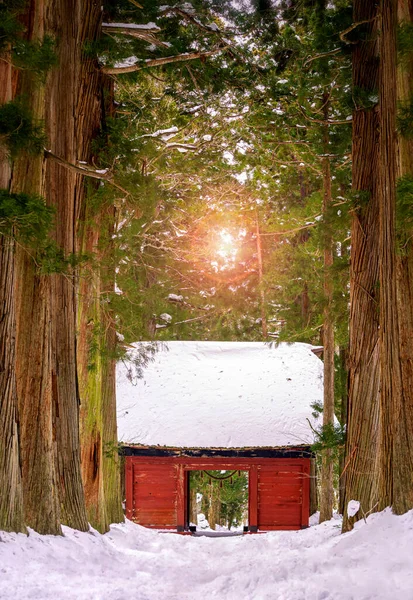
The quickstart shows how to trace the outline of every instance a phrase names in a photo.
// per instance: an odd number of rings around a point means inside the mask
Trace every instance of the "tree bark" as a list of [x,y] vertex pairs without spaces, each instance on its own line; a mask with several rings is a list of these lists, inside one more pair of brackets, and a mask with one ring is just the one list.
[[218,481],[212,481],[211,486],[209,510],[208,515],[208,519],[209,525],[212,530],[216,530],[216,524],[219,524],[221,506],[220,497],[220,490]]
[[264,339],[268,339],[268,331],[266,314],[265,305],[265,293],[263,279],[263,271],[262,248],[262,243],[259,224],[258,211],[256,211],[256,226],[257,246],[258,268],[259,283],[260,293],[261,315],[261,319],[262,333]]
[[397,422],[402,416],[400,359],[399,352],[399,330],[397,308],[396,267],[395,249],[396,245],[395,227],[396,179],[396,66],[397,50],[396,43],[397,21],[397,0],[381,1],[381,38],[379,94],[381,114],[379,164],[379,208],[380,230],[379,246],[380,272],[380,349],[381,371],[380,416],[379,455],[380,461],[379,484],[379,510],[393,505],[394,495],[394,473],[404,471],[403,454],[399,455],[394,445]]
[[103,322],[105,326],[103,342],[105,350],[105,357],[103,364],[101,385],[102,395],[103,437],[103,474],[105,505],[109,523],[118,523],[124,521],[120,491],[120,466],[117,431],[116,396],[116,368],[115,351],[117,340],[113,315],[110,310],[104,316]]
[[196,527],[197,523],[197,517],[198,513],[197,508],[197,494],[196,487],[191,487],[190,490],[190,522],[194,524]]
[[[20,444],[24,505],[26,524],[40,533],[61,534],[60,515],[58,500],[55,493],[56,482],[54,436],[52,418],[51,344],[50,282],[48,277],[39,274],[34,259],[19,245],[16,250],[15,294],[16,298],[16,378],[20,423]],[[44,195],[44,156],[32,157],[21,155],[13,164],[12,191]],[[45,119],[45,86],[28,71],[23,71],[19,78],[18,92],[26,97],[33,116],[39,123]],[[41,40],[45,33],[45,14],[50,7],[48,1],[31,0],[24,15],[28,40]]]
[[[53,362],[51,366],[58,483],[62,523],[85,532],[88,528],[80,466],[79,414],[79,400],[76,364],[76,289],[74,276],[55,274],[51,278],[52,341],[51,346]],[[82,36],[84,23],[83,3],[79,0],[74,3],[68,0],[53,0],[53,10],[48,12],[48,30],[57,34],[57,45],[58,67],[50,74],[47,89],[46,127],[49,147],[53,153],[74,164],[77,158],[77,134],[75,117],[77,106],[81,55],[83,40]],[[45,189],[48,202],[57,209],[53,236],[66,257],[75,252],[76,187],[82,184],[80,177],[68,169],[52,160],[47,160]]]
[[[352,185],[354,192],[364,192],[367,197],[361,197],[353,210],[351,232],[349,352],[349,389],[348,422],[345,466],[345,507],[351,499],[358,500],[366,513],[377,501],[376,477],[377,471],[377,445],[379,410],[380,371],[379,367],[378,310],[378,282],[379,274],[378,241],[379,232],[377,214],[379,209],[378,196],[378,138],[379,114],[377,106],[367,109],[355,96],[356,106],[353,112]],[[365,94],[376,94],[378,86],[378,59],[377,6],[374,0],[355,0],[353,7],[353,22],[369,20],[363,27],[364,36],[353,48],[353,84],[355,91],[360,90]],[[360,510],[354,518],[349,518],[344,509],[343,532],[351,529],[355,520],[361,517]]]
[[[95,528],[102,532],[108,531],[110,523],[123,521],[120,485],[120,472],[117,439],[115,381],[115,355],[116,337],[108,304],[104,302],[105,294],[114,290],[114,267],[108,259],[114,227],[115,211],[113,206],[101,206],[94,209],[87,192],[83,186],[77,188],[77,207],[78,213],[77,250],[97,258],[97,265],[81,273],[78,289],[78,323],[77,360],[81,403],[80,418],[82,466],[82,474],[88,519]],[[107,113],[111,111],[113,100],[113,81],[98,70],[92,60],[82,59],[79,92],[76,121],[78,157],[89,163],[93,162],[91,143],[104,124]],[[99,36],[101,12],[98,3],[91,6],[88,2],[83,20],[82,38],[93,40]],[[102,249],[102,240],[106,248]]]
[[0,396],[1,400],[0,409],[0,490],[0,530],[13,531],[24,531],[23,504],[20,461],[16,381],[14,364],[15,354],[15,324],[14,301],[14,244],[11,238],[0,234]]
[[[396,415],[394,435],[394,491],[393,510],[398,514],[402,514],[413,507],[413,247],[411,241],[413,230],[409,228],[398,232],[402,248],[396,257],[397,295],[397,307],[399,319],[401,382],[401,401],[400,412]],[[403,104],[410,102],[413,97],[413,52],[403,61],[399,61],[397,72],[397,101]],[[397,177],[413,176],[413,141],[399,135],[397,141]],[[398,24],[411,24],[413,20],[413,0],[398,0]]]
[[[24,531],[23,499],[20,462],[17,395],[15,365],[15,297],[14,288],[15,266],[15,247],[13,238],[0,234],[0,433],[0,530],[13,531]],[[9,53],[3,53],[2,58],[7,60],[0,60],[0,105],[12,100],[12,71]],[[0,188],[9,190],[10,186],[11,169],[5,148],[0,147]]]
[[[323,213],[325,230],[324,243],[324,299],[325,305],[323,319],[324,373],[323,402],[323,428],[334,427],[334,379],[335,367],[334,363],[335,349],[334,325],[332,312],[333,290],[331,269],[333,264],[333,242],[329,217],[329,213],[332,202],[331,175],[330,159],[328,158],[329,148],[329,128],[328,124],[329,108],[328,96],[324,93],[323,100],[325,125],[323,134],[324,152],[326,156],[323,160]],[[333,478],[334,458],[333,449],[327,448],[322,453],[321,480],[320,509],[320,522],[331,519],[333,514],[334,495]]]
[[[346,427],[348,422],[347,412],[348,408],[348,383],[347,360],[348,348],[344,346],[340,346],[339,350],[340,370],[340,375],[341,383],[340,387],[341,391],[341,404],[340,423],[342,427]],[[345,450],[344,448],[340,450],[339,459],[339,510],[340,514],[344,514],[345,488]]]

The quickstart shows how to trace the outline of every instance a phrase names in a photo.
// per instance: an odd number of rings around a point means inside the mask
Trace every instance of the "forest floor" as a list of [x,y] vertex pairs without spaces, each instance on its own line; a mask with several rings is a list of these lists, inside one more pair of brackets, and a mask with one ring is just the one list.
[[413,510],[399,518],[386,511],[369,517],[366,523],[362,520],[351,533],[340,535],[340,518],[300,531],[222,538],[182,536],[145,529],[130,522],[113,526],[108,534],[101,535],[96,532],[83,533],[65,528],[63,537],[0,533],[0,598],[51,600],[200,600],[208,599],[235,600],[413,600]]

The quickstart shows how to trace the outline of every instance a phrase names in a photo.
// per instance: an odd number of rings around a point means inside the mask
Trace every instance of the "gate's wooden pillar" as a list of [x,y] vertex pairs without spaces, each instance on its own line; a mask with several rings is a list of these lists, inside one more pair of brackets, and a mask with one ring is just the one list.
[[126,457],[125,474],[125,484],[126,506],[126,517],[132,520],[134,515],[133,506],[134,508],[133,487],[133,459],[130,457]]
[[301,524],[301,528],[305,528],[309,526],[310,506],[310,459],[303,459],[302,475],[303,479],[302,484],[302,507]]
[[249,531],[256,532],[258,531],[258,473],[257,466],[253,465],[250,469],[249,474]]
[[177,520],[177,531],[182,533],[185,529],[185,504],[186,500],[185,479],[185,473],[183,464],[177,464],[177,494],[176,498]]

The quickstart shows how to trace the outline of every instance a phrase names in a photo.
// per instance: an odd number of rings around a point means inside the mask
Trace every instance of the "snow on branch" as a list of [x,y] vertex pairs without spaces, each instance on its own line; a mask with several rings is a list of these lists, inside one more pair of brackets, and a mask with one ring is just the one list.
[[113,29],[142,30],[152,33],[159,32],[160,29],[155,23],[152,22],[145,24],[117,23],[102,23],[102,28]]
[[141,39],[152,44],[163,47],[169,47],[168,43],[159,40],[153,35],[157,33],[161,30],[154,23],[142,24],[116,23],[102,23],[102,32],[108,34],[119,34]]
[[154,59],[150,59],[136,63],[134,65],[122,67],[101,67],[101,72],[111,75],[115,75],[136,72],[145,68],[161,66],[166,64],[189,61],[189,60],[202,59],[216,54],[226,49],[226,47],[219,47],[209,51],[201,52],[185,53],[167,57],[162,57]]
[[52,159],[53,161],[69,170],[84,176],[107,182],[121,191],[128,197],[131,193],[129,192],[117,184],[113,179],[113,173],[111,169],[96,169],[86,163],[80,162],[74,164],[56,155],[49,150],[44,149],[44,157],[47,159]]

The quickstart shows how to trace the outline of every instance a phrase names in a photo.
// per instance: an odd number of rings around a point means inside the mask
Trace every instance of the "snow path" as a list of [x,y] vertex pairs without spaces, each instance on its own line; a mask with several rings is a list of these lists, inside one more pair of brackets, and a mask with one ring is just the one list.
[[65,537],[41,536],[31,531],[30,536],[0,533],[0,598],[51,600],[200,600],[208,599],[231,600],[413,600],[413,511],[397,518],[388,511],[370,516],[367,523],[361,522],[353,532],[340,536],[340,520],[335,520],[298,532],[273,532],[262,535],[212,539],[183,536],[147,530],[131,523],[112,526],[109,534],[83,533],[65,528]]

